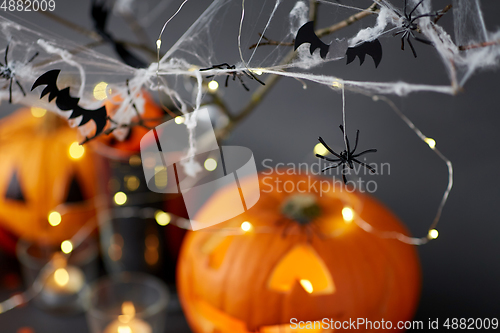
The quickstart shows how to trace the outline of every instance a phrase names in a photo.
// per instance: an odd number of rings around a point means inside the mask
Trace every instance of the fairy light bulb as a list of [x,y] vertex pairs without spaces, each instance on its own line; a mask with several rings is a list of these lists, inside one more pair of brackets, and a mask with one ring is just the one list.
[[56,211],[53,211],[49,213],[48,217],[48,221],[51,226],[56,226],[60,224],[62,220],[61,214],[60,213]]
[[127,199],[127,195],[123,192],[117,192],[114,196],[114,200],[117,205],[122,205],[126,203]]
[[214,92],[218,90],[219,86],[218,82],[214,80],[213,80],[208,83],[208,89],[212,92]]
[[93,95],[96,100],[103,100],[107,98],[107,93],[106,91],[108,87],[108,83],[104,82],[100,82],[94,86]]
[[436,145],[436,141],[434,139],[430,138],[425,138],[424,141],[428,144],[431,149],[434,149]]
[[253,226],[252,225],[250,222],[246,221],[241,224],[241,229],[245,232],[247,232],[251,230]]
[[84,154],[85,152],[85,148],[77,142],[74,142],[70,145],[69,150],[69,155],[71,158],[76,160],[81,158]]
[[325,155],[329,152],[328,151],[325,146],[321,143],[317,143],[319,144],[316,144],[313,150],[314,152],[314,154]]
[[159,226],[165,226],[168,225],[171,221],[171,215],[163,211],[160,210],[155,213],[155,219]]
[[31,107],[31,113],[33,117],[40,118],[44,116],[47,112],[47,110],[43,108],[37,107]]
[[435,229],[431,229],[430,231],[429,229],[428,238],[430,239],[434,239],[438,238],[439,234],[439,232]]
[[162,43],[161,39],[158,39],[156,42],[156,46],[158,50],[161,48],[161,43]]
[[212,158],[205,159],[204,166],[207,171],[212,171],[216,169],[217,167],[217,162],[216,160]]
[[64,268],[59,268],[55,270],[54,275],[54,280],[56,283],[58,285],[62,287],[66,286],[68,284],[69,280],[69,275],[68,271]]
[[73,250],[73,245],[71,241],[70,240],[66,240],[61,243],[61,249],[63,253],[68,254],[72,252]]
[[352,208],[348,207],[344,207],[342,210],[342,214],[343,218],[346,223],[350,223],[353,221],[354,217],[354,212]]
[[184,123],[184,117],[180,116],[177,116],[174,120],[176,124],[180,124]]

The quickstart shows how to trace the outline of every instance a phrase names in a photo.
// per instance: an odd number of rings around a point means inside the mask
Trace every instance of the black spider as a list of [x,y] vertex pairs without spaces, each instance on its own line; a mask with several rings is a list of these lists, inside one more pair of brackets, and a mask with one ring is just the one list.
[[[10,80],[9,87],[9,103],[12,104],[12,85],[13,81],[17,84],[24,96],[26,96],[26,94],[23,88],[20,83],[19,83],[15,77],[15,73],[14,69],[9,66],[8,59],[8,54],[10,43],[11,42],[9,42],[6,47],[5,52],[5,64],[0,63],[0,78],[8,80]],[[38,52],[36,52],[31,58],[31,59],[26,62],[25,65],[30,63],[38,56]]]
[[[358,144],[359,130],[357,130],[356,137],[356,142],[354,147],[352,151],[350,149],[349,141],[346,136],[346,149],[339,154],[333,151],[325,142],[320,136],[319,140],[330,153],[337,157],[336,159],[332,158],[329,158],[319,154],[316,154],[317,157],[326,160],[330,162],[338,162],[338,164],[333,164],[321,170],[323,172],[329,169],[339,167],[337,166],[342,166],[342,174],[344,183],[347,184],[347,180],[345,174],[345,169],[347,165],[350,169],[354,169],[353,161],[363,166],[368,169],[373,173],[375,172],[375,169],[365,163],[361,162],[356,158],[364,154],[372,152],[377,152],[377,149],[372,149],[366,150],[358,154],[354,154]],[[344,130],[342,125],[339,125],[340,129],[344,135]]]
[[[229,71],[225,73],[227,75],[225,83],[225,87],[227,87],[229,78],[232,74],[232,77],[234,82],[237,77],[245,90],[249,91],[249,88],[246,86],[241,77],[245,74],[248,78],[253,79],[260,83],[260,84],[265,85],[265,83],[260,80],[253,74],[249,71],[247,70],[243,70],[239,71],[235,70],[233,71]],[[205,71],[215,69],[225,69],[229,70],[236,69],[235,65],[231,66],[227,63],[223,63],[218,65],[212,65],[214,66],[208,68],[200,69],[200,71]],[[211,75],[206,77],[207,78],[211,78],[215,76],[216,75]]]
[[394,36],[402,34],[401,39],[401,49],[404,50],[404,39],[406,39],[410,47],[415,58],[417,57],[416,52],[410,40],[410,36],[411,37],[420,42],[428,45],[432,45],[432,42],[426,39],[419,37],[414,34],[414,31],[420,32],[418,27],[417,20],[423,17],[435,17],[441,15],[440,11],[432,13],[428,13],[419,15],[414,17],[411,16],[424,0],[419,1],[411,11],[407,14],[407,0],[405,0],[404,5],[403,14],[398,11],[394,9],[393,10],[402,20],[402,29],[394,34]]

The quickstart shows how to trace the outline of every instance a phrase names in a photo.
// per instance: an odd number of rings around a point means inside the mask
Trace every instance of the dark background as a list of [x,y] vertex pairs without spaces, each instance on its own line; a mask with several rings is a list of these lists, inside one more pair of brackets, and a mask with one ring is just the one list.
[[[427,322],[429,318],[474,318],[499,317],[500,311],[500,243],[498,239],[500,232],[500,177],[498,172],[500,133],[498,129],[500,118],[500,76],[497,70],[476,74],[467,82],[462,93],[452,96],[429,93],[416,93],[404,98],[390,97],[403,112],[427,135],[435,139],[441,152],[453,162],[455,183],[438,228],[440,235],[437,240],[418,248],[423,272],[423,287],[420,305],[415,319]],[[391,175],[371,176],[378,186],[375,195],[400,217],[415,236],[424,236],[434,216],[447,182],[447,166],[382,102],[375,103],[368,96],[346,92],[346,101],[351,137],[356,129],[361,130],[360,149],[377,148],[378,152],[369,157],[376,163],[390,163]],[[274,159],[270,164],[285,163],[313,162],[312,151],[319,134],[329,142],[341,141],[341,136],[338,127],[342,120],[340,95],[325,88],[309,84],[307,91],[295,80],[282,80],[247,120],[239,125],[228,140],[229,144],[245,146],[252,150],[261,169],[261,160]],[[409,50],[401,51],[399,38],[383,38],[384,57],[378,69],[374,69],[370,58],[360,67],[357,60],[348,66],[342,61],[328,64],[327,69],[342,78],[375,81],[386,81],[400,78],[415,83],[447,84],[447,77],[436,52],[426,45],[414,43],[419,57],[415,60]],[[0,332],[11,333],[24,326],[30,326],[37,332],[87,332],[84,316],[64,318],[50,316],[29,305],[0,316]],[[170,45],[181,35],[204,9],[209,1],[191,0],[173,22],[163,40]],[[69,18],[75,23],[90,28],[89,1],[57,1],[55,14]],[[23,13],[9,19],[25,19],[76,42],[85,43],[89,40],[40,15],[27,15]],[[499,1],[485,0],[481,3],[489,32],[499,29],[500,5]],[[165,13],[149,26],[150,37],[155,40],[163,23],[179,5],[181,1],[172,1]],[[181,313],[174,303],[170,332],[187,332]],[[230,84],[225,93],[229,101],[250,96],[237,84]],[[111,25],[117,36],[127,36],[127,28],[119,18],[112,18]],[[1,273],[15,268],[16,262],[0,257]],[[5,116],[15,109],[4,101],[0,114]],[[447,28],[452,27],[452,15],[446,15],[440,23]],[[449,2],[436,0],[434,8],[442,8]],[[4,299],[12,291],[2,290],[0,294]],[[111,55],[110,49],[105,47],[98,50]],[[353,30],[362,27],[360,23],[354,25]],[[252,81],[249,85],[253,90],[256,86]]]

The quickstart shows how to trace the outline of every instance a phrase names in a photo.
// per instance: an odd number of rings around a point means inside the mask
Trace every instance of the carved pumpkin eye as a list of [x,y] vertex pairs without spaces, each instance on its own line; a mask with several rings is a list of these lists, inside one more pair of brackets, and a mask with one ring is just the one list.
[[6,199],[14,200],[22,202],[26,201],[21,187],[17,173],[17,171],[14,171],[11,177],[5,196]]
[[84,196],[80,185],[76,176],[74,175],[71,180],[67,196],[65,201],[63,202],[68,203],[76,203],[85,201],[85,197]]

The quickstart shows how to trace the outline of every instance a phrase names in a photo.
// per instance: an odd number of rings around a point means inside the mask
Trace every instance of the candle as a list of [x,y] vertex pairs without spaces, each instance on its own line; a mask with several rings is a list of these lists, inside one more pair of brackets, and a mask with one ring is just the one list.
[[82,289],[85,283],[85,277],[83,271],[77,267],[73,266],[67,266],[66,258],[59,256],[54,256],[53,262],[54,271],[46,280],[43,292],[45,293],[58,294],[76,294]]
[[122,304],[122,315],[119,315],[118,318],[109,324],[104,331],[104,333],[152,333],[152,328],[149,324],[144,321],[140,319],[135,317],[135,307],[131,301],[127,301]]

